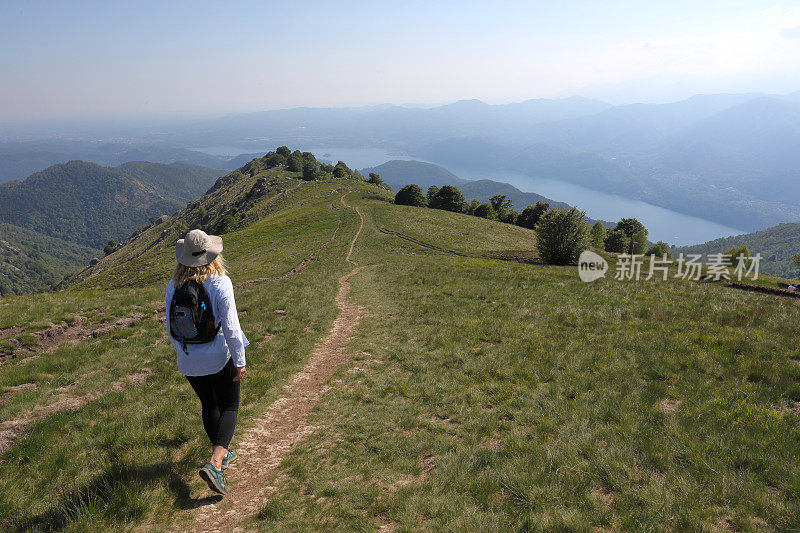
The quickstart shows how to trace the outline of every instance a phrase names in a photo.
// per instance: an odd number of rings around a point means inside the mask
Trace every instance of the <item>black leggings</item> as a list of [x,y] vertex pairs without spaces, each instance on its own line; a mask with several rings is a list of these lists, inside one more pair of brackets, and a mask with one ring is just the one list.
[[240,381],[233,381],[237,374],[237,370],[231,357],[222,370],[214,374],[202,376],[185,376],[201,401],[202,407],[202,416],[204,427],[212,446],[221,446],[227,449],[232,438],[237,420],[240,395]]

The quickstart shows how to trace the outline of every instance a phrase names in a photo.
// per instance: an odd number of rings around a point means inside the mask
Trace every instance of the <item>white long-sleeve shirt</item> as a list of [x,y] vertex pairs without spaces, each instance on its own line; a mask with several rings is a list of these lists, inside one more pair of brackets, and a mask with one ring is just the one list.
[[213,374],[221,370],[232,356],[235,367],[242,367],[246,365],[245,348],[249,343],[240,326],[235,302],[232,282],[227,275],[210,277],[202,284],[208,295],[215,320],[221,326],[217,335],[212,342],[201,344],[187,344],[188,355],[184,350],[180,342],[170,336],[169,312],[170,306],[175,290],[171,279],[167,286],[165,298],[167,319],[166,323],[167,333],[177,354],[177,367],[182,374],[188,376],[199,376]]

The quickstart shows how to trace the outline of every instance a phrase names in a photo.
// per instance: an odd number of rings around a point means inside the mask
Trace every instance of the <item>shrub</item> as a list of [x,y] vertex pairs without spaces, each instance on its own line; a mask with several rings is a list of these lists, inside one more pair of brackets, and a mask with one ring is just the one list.
[[287,170],[291,172],[301,172],[303,168],[303,160],[298,150],[290,155],[287,159]]
[[276,153],[286,157],[290,156],[291,152],[289,148],[285,146],[280,146],[282,147],[278,147],[275,151]]
[[107,256],[114,252],[118,247],[118,243],[117,242],[113,240],[109,240],[103,250],[104,251],[104,255]]
[[[285,166],[287,163],[287,157],[281,154],[273,152],[269,152],[263,159],[267,169],[281,166]],[[252,165],[249,170],[252,170],[251,175],[255,175],[258,171],[257,165]]]
[[468,205],[459,189],[451,185],[445,185],[434,194],[432,199],[428,201],[429,207],[439,209],[460,213],[465,212]]
[[338,161],[334,168],[332,172],[334,178],[340,179],[345,178],[351,174],[351,171],[344,162]]
[[538,202],[532,206],[527,206],[517,218],[516,223],[518,225],[530,229],[534,229],[540,218],[550,207],[550,204],[546,202]]
[[485,203],[479,203],[475,208],[472,214],[475,216],[484,218],[489,219],[494,218],[495,212],[491,204],[483,202]]
[[512,224],[516,224],[516,221],[519,216],[519,213],[513,209],[505,209],[502,213],[498,214],[498,220],[505,223]]
[[605,242],[607,231],[604,225],[598,220],[592,227],[590,231],[590,245],[596,248],[605,249]]
[[659,241],[656,243],[647,250],[646,255],[653,255],[658,257],[662,257],[666,255],[668,258],[672,258],[671,250],[668,244],[662,241]]
[[739,263],[739,257],[743,257],[745,267],[749,267],[752,262],[752,260],[747,259],[751,256],[749,249],[747,245],[742,245],[733,247],[726,252],[726,255],[730,255],[731,259],[731,263],[735,268]]
[[427,207],[427,201],[420,187],[415,184],[409,184],[400,189],[395,196],[395,204],[402,205],[407,205],[421,207]]
[[[379,174],[378,174],[374,172],[370,172],[369,174],[368,183],[369,183],[377,185],[383,185],[383,181]],[[422,194],[421,190],[417,185],[417,187],[420,191],[420,194]]]
[[644,229],[640,229],[635,233],[631,239],[630,244],[630,253],[635,254],[644,254],[647,248],[648,241],[647,240],[647,231]]
[[628,249],[630,240],[624,231],[616,228],[607,232],[605,240],[605,250],[610,252],[619,253],[625,253]]
[[588,232],[586,226],[585,213],[573,207],[568,210],[547,210],[541,217],[536,225],[537,249],[542,260],[547,263],[563,265],[576,261],[581,252],[586,248],[588,241]]
[[427,190],[426,197],[428,204],[430,205],[433,199],[433,198],[439,190],[439,187],[435,185],[430,185]]
[[316,162],[306,161],[303,165],[302,178],[307,181],[315,180],[319,178],[319,170],[318,166]]

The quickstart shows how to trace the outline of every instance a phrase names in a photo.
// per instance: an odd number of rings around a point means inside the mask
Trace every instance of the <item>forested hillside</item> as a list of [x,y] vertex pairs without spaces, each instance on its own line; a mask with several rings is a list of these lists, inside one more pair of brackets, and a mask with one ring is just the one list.
[[171,214],[207,189],[219,174],[216,170],[179,164],[131,163],[114,168],[110,168],[81,161],[72,161],[50,167],[25,179],[0,185],[0,221],[8,223],[74,243],[95,248],[103,248],[109,240],[122,241],[151,218]]
[[36,232],[5,223],[0,223],[0,297],[48,289],[61,281],[64,276],[85,266],[94,257],[102,256],[102,251],[68,242]]
[[800,223],[785,223],[767,229],[747,234],[718,239],[697,245],[677,248],[677,252],[697,254],[725,253],[733,247],[746,245],[752,254],[760,253],[762,257],[761,264],[761,270],[768,273],[787,278],[796,278],[800,268],[791,261],[792,256],[800,251]]

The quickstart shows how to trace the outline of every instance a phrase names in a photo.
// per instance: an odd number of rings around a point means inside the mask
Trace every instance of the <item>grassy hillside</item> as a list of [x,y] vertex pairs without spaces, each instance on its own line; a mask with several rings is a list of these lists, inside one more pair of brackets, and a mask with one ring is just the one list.
[[800,251],[800,223],[785,223],[767,229],[747,234],[717,239],[706,243],[678,248],[677,251],[687,254],[701,254],[724,253],[735,246],[747,245],[751,254],[760,253],[762,257],[761,270],[774,275],[789,278],[795,278],[798,274],[798,267],[792,263],[791,257]]
[[102,248],[108,240],[122,240],[150,218],[173,213],[187,202],[203,193],[219,174],[216,170],[179,164],[165,165],[143,162],[129,163],[113,169],[81,161],[71,161],[50,167],[25,179],[0,185],[0,221],[18,226],[81,245]]
[[[209,228],[235,217],[224,239],[244,331],[251,341],[235,450],[252,431],[270,432],[254,425],[305,363],[336,317],[337,280],[354,268],[345,259],[349,249],[360,268],[350,279],[350,299],[364,310],[346,351],[348,357],[310,413],[306,433],[261,483],[267,489],[255,511],[240,517],[244,525],[263,531],[355,530],[738,530],[787,530],[799,527],[800,455],[800,355],[794,326],[800,318],[795,299],[734,290],[714,283],[615,281],[579,282],[575,268],[538,265],[531,231],[477,217],[390,204],[388,191],[354,180],[297,181],[290,172],[255,167],[225,176],[206,197],[176,214],[167,224],[151,227],[82,276],[67,290],[40,296],[9,297],[0,301],[0,343],[7,359],[0,366],[0,443],[4,472],[0,479],[0,523],[8,529],[78,530],[185,529],[210,508],[233,509],[249,459],[228,471],[231,494],[219,504],[195,474],[207,453],[197,400],[174,366],[174,353],[157,318],[163,315],[163,288],[172,265],[174,236],[199,217]],[[266,184],[264,195],[247,197],[258,183]]]
[[29,230],[0,222],[0,297],[46,289],[61,281],[64,276],[81,268],[93,258],[102,255],[102,251],[74,244]]

